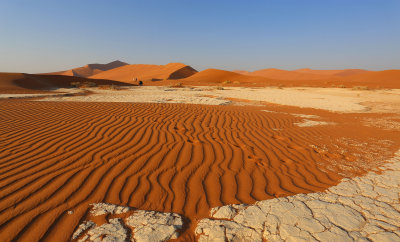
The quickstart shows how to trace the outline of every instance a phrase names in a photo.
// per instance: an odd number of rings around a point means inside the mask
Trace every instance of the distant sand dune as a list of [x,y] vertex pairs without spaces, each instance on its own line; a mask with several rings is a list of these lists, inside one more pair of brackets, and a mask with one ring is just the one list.
[[90,203],[105,202],[150,210],[175,212],[183,215],[193,222],[207,216],[210,208],[227,204],[249,203],[270,198],[323,190],[337,183],[341,177],[334,172],[321,171],[320,167],[325,158],[310,147],[310,137],[317,134],[325,136],[324,129],[316,127],[311,130],[297,127],[292,123],[299,118],[286,114],[262,112],[260,108],[250,107],[161,104],[85,103],[55,102],[1,101],[0,110],[0,228],[0,238],[8,241],[15,239],[36,241],[40,240],[67,241],[88,212]]
[[249,76],[229,71],[222,70],[216,69],[207,69],[197,73],[189,77],[184,79],[185,81],[195,83],[208,83],[209,85],[213,85],[227,83],[233,83],[235,82],[244,84],[261,83],[266,83],[275,81],[264,77],[254,76]]
[[124,66],[100,73],[96,75],[91,76],[91,78],[102,79],[106,79],[119,81],[128,83],[132,83],[136,79],[144,81],[155,81],[171,79],[181,79],[190,76],[198,72],[191,67],[181,63],[170,63],[166,65],[159,65],[137,64]]
[[306,81],[315,80],[339,80],[339,77],[350,76],[359,74],[368,73],[369,71],[358,69],[333,70],[313,70],[308,68],[300,69],[292,71],[278,69],[272,68],[264,69],[258,70],[251,72],[240,70],[235,70],[234,72],[245,75],[254,76],[258,76],[278,80],[302,80]]
[[85,77],[89,77],[99,73],[123,66],[129,64],[117,60],[106,64],[89,64],[82,67],[80,67],[72,69],[66,71],[62,71],[50,73],[46,73],[46,74],[55,75],[64,75],[68,76]]
[[52,89],[57,88],[62,88],[71,87],[71,82],[86,82],[88,81],[96,83],[98,85],[127,85],[126,83],[122,83],[117,81],[106,80],[102,79],[101,80],[84,78],[71,76],[55,75],[45,75],[17,73],[0,73],[0,93],[19,93],[23,94],[28,93],[45,93]]
[[313,74],[318,75],[343,76],[347,76],[365,73],[371,72],[370,71],[359,69],[353,69],[335,70],[315,70],[307,68],[303,68],[305,69],[300,69],[294,70],[294,72],[303,73]]
[[232,71],[227,71],[215,69],[207,69],[184,79],[188,84],[195,85],[200,85],[233,84],[245,86],[299,86],[322,87],[356,87],[358,86],[372,88],[400,88],[400,70],[372,71],[368,71],[356,69],[338,70],[320,70],[302,69],[293,71],[289,71],[276,69],[266,69],[250,72],[239,70]]

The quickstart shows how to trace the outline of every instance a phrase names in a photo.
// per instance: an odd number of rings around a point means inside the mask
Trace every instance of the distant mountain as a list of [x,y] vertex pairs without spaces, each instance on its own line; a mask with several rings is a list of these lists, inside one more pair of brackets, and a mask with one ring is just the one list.
[[50,73],[46,73],[46,74],[57,75],[62,75],[80,77],[89,77],[100,73],[104,71],[106,71],[117,68],[123,66],[128,65],[127,63],[118,60],[105,64],[89,64],[82,67],[80,67],[64,71]]
[[136,64],[131,65],[127,65],[106,71],[91,76],[91,78],[102,79],[106,79],[124,82],[129,83],[134,83],[135,79],[145,81],[155,81],[162,80],[179,79],[186,78],[198,72],[191,67],[187,65],[180,63],[170,63],[165,65]]

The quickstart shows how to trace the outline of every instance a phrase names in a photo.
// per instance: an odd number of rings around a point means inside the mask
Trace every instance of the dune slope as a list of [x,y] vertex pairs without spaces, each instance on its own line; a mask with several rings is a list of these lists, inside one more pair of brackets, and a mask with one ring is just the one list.
[[247,74],[248,75],[256,76],[260,76],[272,79],[281,80],[317,80],[326,79],[330,78],[325,75],[316,74],[312,73],[305,73],[293,71],[289,71],[277,69],[269,68],[271,69],[264,69],[255,71]]
[[101,79],[101,80],[69,76],[57,75],[39,75],[35,74],[13,73],[0,73],[0,93],[43,93],[55,88],[64,88],[71,87],[71,82],[86,82],[88,81],[96,83],[98,85],[125,85],[127,84],[115,81]]
[[310,74],[319,75],[338,76],[348,76],[366,73],[370,72],[370,71],[359,69],[353,69],[335,70],[314,70],[309,68],[306,68],[302,69],[298,69],[293,72]]
[[128,65],[127,63],[123,62],[117,60],[106,64],[89,64],[82,67],[80,67],[72,69],[66,71],[62,71],[50,73],[46,73],[46,74],[55,75],[64,75],[68,76],[85,77],[89,77],[96,74],[109,70],[123,66]]
[[67,241],[88,212],[90,203],[105,202],[148,210],[169,211],[181,214],[194,223],[199,219],[207,216],[211,207],[237,203],[249,203],[270,198],[323,190],[337,183],[341,177],[332,172],[320,171],[321,163],[325,158],[308,146],[310,134],[323,133],[323,128],[310,131],[292,126],[295,119],[292,115],[267,113],[251,107],[186,105],[170,104],[79,103],[69,102],[0,101],[0,211],[0,238],[7,240],[37,241],[41,240],[58,241]]
[[128,83],[132,83],[136,79],[144,81],[154,81],[172,79],[179,79],[187,77],[197,73],[197,71],[191,67],[181,63],[170,63],[166,65],[159,65],[137,64],[124,66],[100,73],[91,77],[91,78],[104,79],[114,80]]
[[207,69],[197,73],[189,77],[184,79],[185,83],[188,83],[194,85],[214,85],[224,83],[237,83],[246,84],[261,83],[266,84],[272,82],[273,80],[264,77],[254,76],[250,76],[228,71],[216,69]]

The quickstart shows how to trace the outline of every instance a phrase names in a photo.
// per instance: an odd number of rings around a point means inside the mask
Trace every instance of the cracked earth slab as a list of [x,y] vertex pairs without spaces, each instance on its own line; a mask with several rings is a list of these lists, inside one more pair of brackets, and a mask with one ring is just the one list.
[[[182,229],[183,223],[182,217],[180,215],[173,213],[165,213],[154,211],[136,210],[125,219],[121,218],[113,218],[107,219],[107,222],[99,225],[92,221],[84,221],[75,231],[71,239],[81,242],[88,241],[127,241],[127,240],[139,242],[146,241],[165,241],[177,238],[179,234],[178,230]],[[105,203],[94,203],[90,212],[93,217],[99,216],[122,215],[132,211],[132,209],[128,207]]]
[[[265,239],[269,241],[400,241],[400,149],[393,158],[380,168],[383,171],[379,174],[371,172],[364,176],[351,179],[343,179],[341,183],[323,192],[303,194],[282,198],[260,201],[252,205],[241,204],[235,205],[228,205],[211,209],[209,218],[201,219],[194,230],[199,241],[261,241]],[[183,220],[180,215],[173,213],[165,213],[153,211],[133,210],[127,207],[103,203],[92,204],[91,216],[96,216],[128,214],[128,218],[109,218],[106,223],[99,225],[91,221],[85,221],[78,227],[73,235],[72,239],[79,241],[165,241],[179,237],[179,231],[183,226]]]
[[210,218],[201,219],[196,228],[195,232],[200,241],[260,241],[264,239],[271,241],[400,241],[400,204],[399,200],[400,188],[400,149],[381,169],[381,174],[371,172],[364,176],[351,179],[345,179],[336,186],[330,188],[326,191],[317,193],[301,194],[284,198],[279,198],[257,202],[253,205],[229,205],[213,208],[210,212]]

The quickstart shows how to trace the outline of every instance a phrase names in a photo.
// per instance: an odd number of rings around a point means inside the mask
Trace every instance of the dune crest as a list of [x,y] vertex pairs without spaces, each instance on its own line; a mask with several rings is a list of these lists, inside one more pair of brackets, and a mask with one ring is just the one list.
[[46,73],[46,74],[53,75],[62,75],[80,77],[89,77],[95,75],[104,71],[106,71],[123,66],[128,65],[127,63],[118,60],[105,64],[88,64],[82,67],[80,67],[72,69],[65,71],[54,72],[50,73]]
[[114,80],[128,83],[132,83],[136,79],[144,81],[155,81],[173,79],[181,79],[192,75],[198,72],[191,67],[181,63],[170,63],[165,65],[136,64],[124,66],[100,73],[96,75],[91,76],[91,78],[104,79]]

